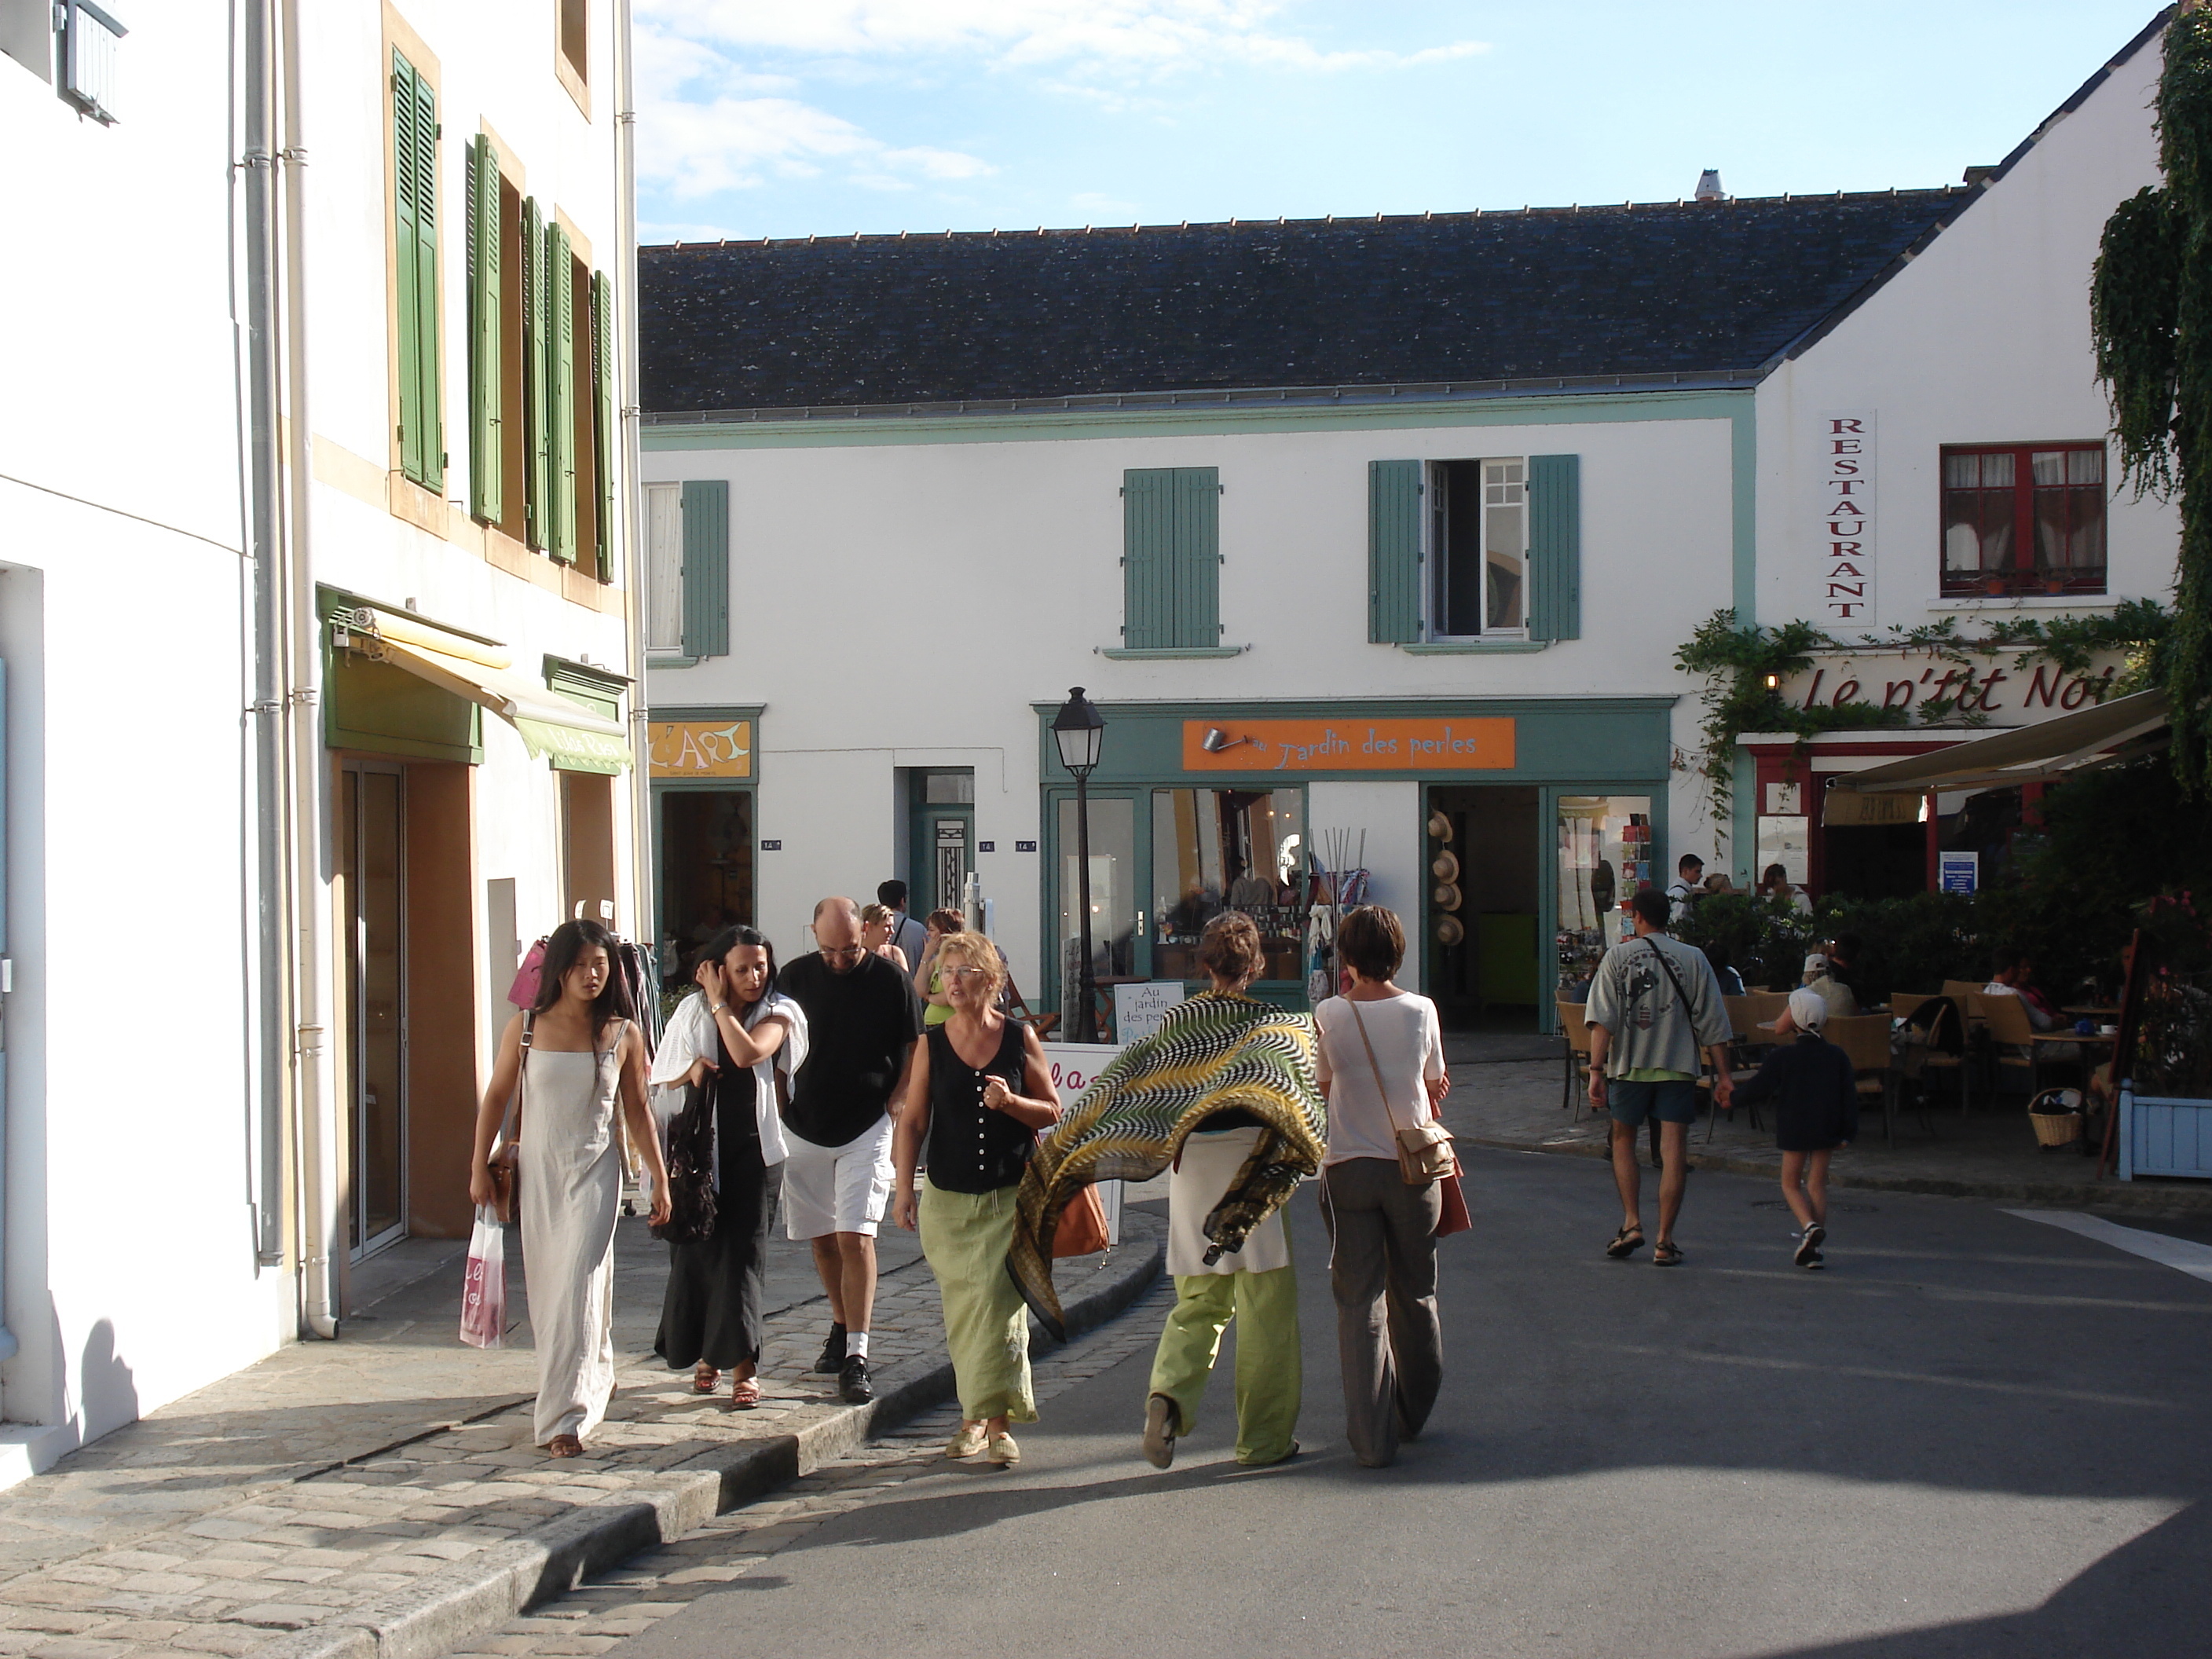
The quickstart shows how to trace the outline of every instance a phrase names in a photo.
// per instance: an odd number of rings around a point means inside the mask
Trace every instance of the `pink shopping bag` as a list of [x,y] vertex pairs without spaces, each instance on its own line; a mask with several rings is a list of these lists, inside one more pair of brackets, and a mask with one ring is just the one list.
[[503,1347],[505,1322],[504,1230],[489,1208],[478,1208],[466,1263],[459,1334],[462,1342],[481,1348]]

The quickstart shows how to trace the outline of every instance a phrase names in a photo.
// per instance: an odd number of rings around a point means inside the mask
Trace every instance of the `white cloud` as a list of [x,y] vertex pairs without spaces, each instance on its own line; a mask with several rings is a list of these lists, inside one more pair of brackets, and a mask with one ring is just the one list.
[[981,58],[999,68],[1053,65],[1064,72],[1151,73],[1237,61],[1272,68],[1319,71],[1403,68],[1469,56],[1487,50],[1483,42],[1461,41],[1407,53],[1374,49],[1333,51],[1276,27],[1289,7],[1281,0],[639,0],[639,20],[690,40],[708,40],[738,51],[812,57],[882,57],[950,52]]

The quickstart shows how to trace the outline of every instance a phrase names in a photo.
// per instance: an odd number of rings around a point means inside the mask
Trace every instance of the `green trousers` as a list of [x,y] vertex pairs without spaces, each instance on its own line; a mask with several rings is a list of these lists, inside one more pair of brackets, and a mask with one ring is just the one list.
[[1267,1272],[1176,1276],[1177,1299],[1161,1335],[1151,1376],[1150,1392],[1170,1396],[1177,1405],[1177,1435],[1191,1433],[1219,1350],[1222,1334],[1233,1316],[1238,1320],[1235,1389],[1238,1431],[1235,1454],[1237,1462],[1255,1467],[1273,1463],[1290,1455],[1302,1398],[1302,1375],[1295,1268],[1289,1266]]
[[939,1285],[945,1332],[963,1419],[978,1422],[1002,1415],[1012,1422],[1036,1421],[1028,1349],[1029,1310],[1005,1266],[1015,1228],[1017,1188],[1012,1186],[979,1195],[942,1190],[925,1177],[920,1200],[919,1232],[923,1251]]

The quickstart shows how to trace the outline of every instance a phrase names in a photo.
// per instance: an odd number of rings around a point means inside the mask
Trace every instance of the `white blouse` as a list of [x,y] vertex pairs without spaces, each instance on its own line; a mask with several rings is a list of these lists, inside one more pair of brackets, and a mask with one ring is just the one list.
[[[747,1010],[740,1024],[749,1031],[771,1015],[786,1020],[789,1034],[776,1051],[754,1066],[757,1120],[763,1163],[773,1167],[789,1155],[781,1122],[775,1076],[780,1073],[788,1080],[805,1062],[808,1050],[808,1026],[804,1011],[793,1000],[771,988]],[[717,1065],[720,1055],[720,1039],[704,995],[696,993],[684,999],[668,1021],[649,1074],[654,1115],[665,1135],[667,1124],[681,1108],[683,1078],[698,1059]]]
[[[1317,1073],[1328,1091],[1326,1165],[1358,1158],[1398,1159],[1395,1128],[1429,1122],[1434,1115],[1423,1079],[1442,1079],[1446,1073],[1438,1015],[1432,1000],[1413,993],[1396,996],[1354,1005],[1343,997],[1327,998],[1315,1010]],[[1375,1054],[1372,1068],[1361,1038],[1361,1024]],[[1389,1091],[1387,1103],[1376,1086],[1376,1071]]]

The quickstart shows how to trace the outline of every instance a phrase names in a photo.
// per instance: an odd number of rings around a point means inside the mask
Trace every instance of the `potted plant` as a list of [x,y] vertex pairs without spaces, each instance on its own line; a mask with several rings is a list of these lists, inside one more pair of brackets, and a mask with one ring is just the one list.
[[2069,585],[2069,578],[2064,573],[2054,570],[2045,570],[2040,579],[2043,590],[2047,594],[2060,594],[2066,591]]
[[2148,971],[2142,975],[2133,1053],[2123,1058],[2118,1078],[2121,1110],[2119,1177],[2130,1181],[2144,1175],[2212,1179],[2212,930],[2197,913],[2190,892],[2153,898],[2143,908],[2139,948],[2148,953]]
[[1996,572],[1985,572],[1981,578],[1983,589],[1985,594],[1992,596],[2002,596],[2008,591],[2008,580],[2003,574]]

